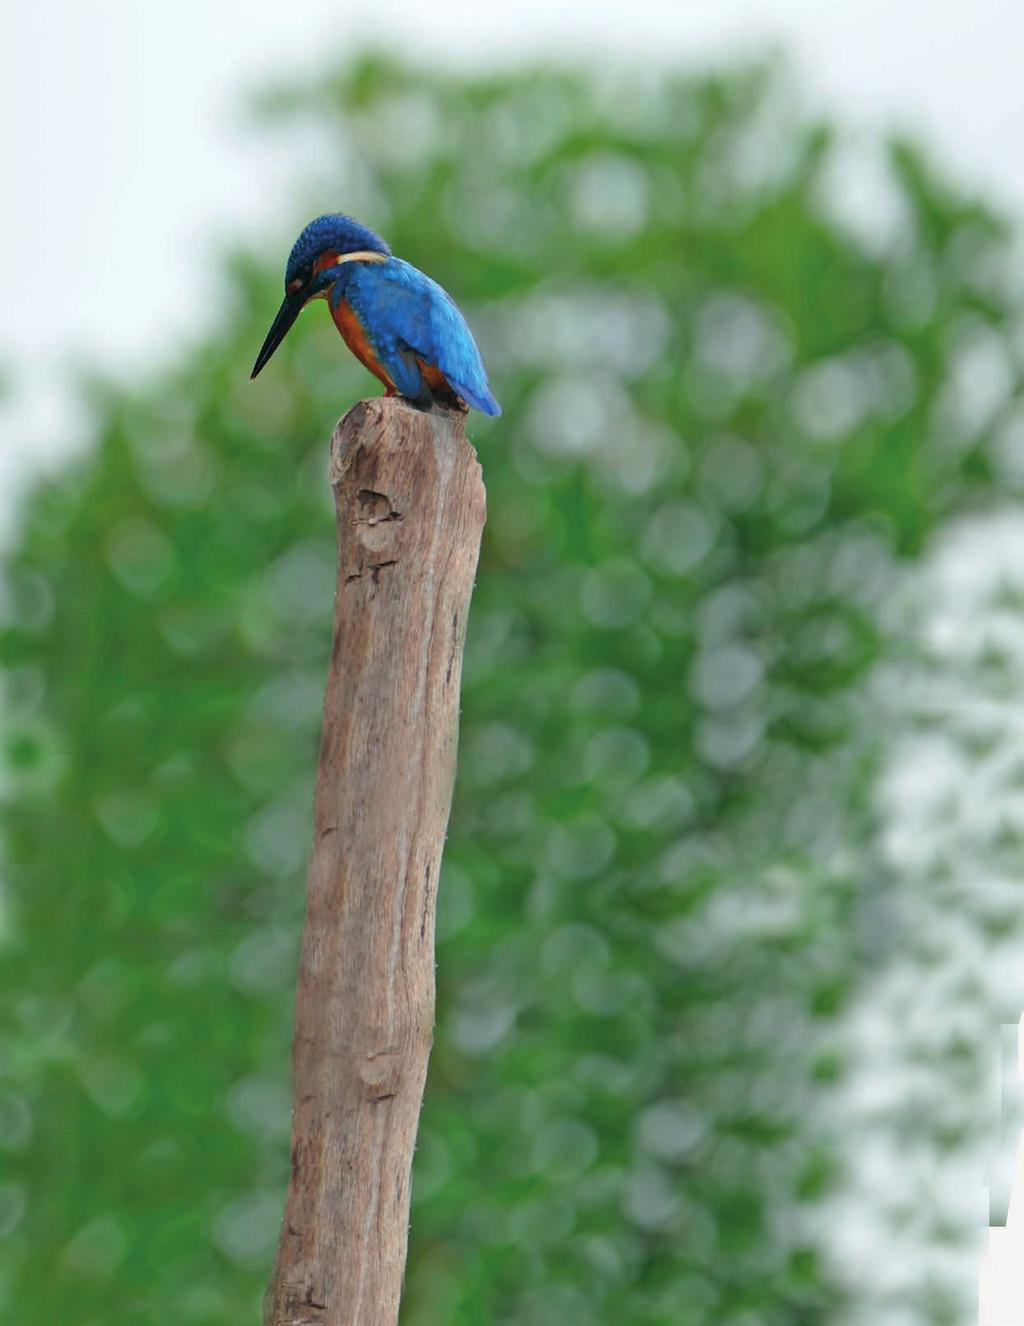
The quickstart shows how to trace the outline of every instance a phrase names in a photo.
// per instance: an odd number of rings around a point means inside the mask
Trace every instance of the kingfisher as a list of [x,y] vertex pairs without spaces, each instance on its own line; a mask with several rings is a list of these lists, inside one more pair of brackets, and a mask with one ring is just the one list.
[[394,256],[386,241],[366,226],[344,213],[318,216],[303,229],[290,252],[285,273],[285,296],[253,367],[252,380],[262,371],[304,307],[313,300],[324,297],[340,334],[353,354],[386,386],[385,395],[400,395],[421,409],[429,409],[435,400],[450,404],[454,398],[492,417],[502,412],[490,390],[482,359],[466,320],[449,294],[436,282],[408,262]]

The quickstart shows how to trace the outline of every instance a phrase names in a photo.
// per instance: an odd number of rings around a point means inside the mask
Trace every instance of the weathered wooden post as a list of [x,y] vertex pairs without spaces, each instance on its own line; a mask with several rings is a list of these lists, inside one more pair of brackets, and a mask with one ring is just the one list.
[[464,634],[485,515],[485,494],[479,466],[458,413],[422,413],[396,398],[360,402],[340,421],[331,444],[331,478],[336,504],[339,551],[333,646],[328,675],[314,814],[314,833],[295,1012],[292,1170],[276,1262],[265,1301],[266,1326],[395,1326],[406,1257],[411,1165],[431,1043],[434,1011],[434,931],[436,888],[453,786]]

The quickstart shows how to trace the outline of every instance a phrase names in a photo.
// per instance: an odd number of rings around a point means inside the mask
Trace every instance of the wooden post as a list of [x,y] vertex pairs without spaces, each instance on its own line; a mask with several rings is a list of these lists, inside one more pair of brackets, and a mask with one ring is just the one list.
[[296,1003],[293,1054],[295,1100],[291,1175],[277,1256],[265,1303],[266,1326],[395,1326],[406,1257],[411,1165],[431,1043],[434,1011],[434,930],[436,890],[454,777],[463,641],[486,508],[480,468],[458,413],[422,413],[396,398],[378,398],[356,404],[340,422],[331,443],[331,477],[337,512],[339,559],[334,626],[315,799],[314,832]]

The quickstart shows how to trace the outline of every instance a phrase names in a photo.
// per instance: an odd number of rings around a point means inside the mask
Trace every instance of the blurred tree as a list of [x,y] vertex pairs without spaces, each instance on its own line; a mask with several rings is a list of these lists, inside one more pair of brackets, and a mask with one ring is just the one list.
[[474,417],[491,510],[470,631],[457,801],[440,897],[439,1024],[416,1170],[406,1323],[776,1326],[840,1320],[842,1286],[822,1268],[819,1206],[837,1175],[842,1146],[819,1103],[845,1071],[838,1019],[896,941],[886,901],[900,884],[875,841],[870,779],[879,739],[865,684],[882,650],[878,607],[938,524],[993,490],[989,434],[1019,376],[1006,232],[986,211],[943,190],[908,147],[863,163],[795,107],[786,75],[761,67],[701,78],[639,71],[432,74],[365,57],[312,89],[267,95],[266,120],[320,128],[321,156],[278,241],[227,260],[222,319],[200,346],[140,387],[94,386],[95,447],[35,494],[6,567],[2,728],[8,1002],[0,1074],[2,1305],[23,1324],[254,1320],[282,1207],[289,1127],[287,1045],[334,562],[324,458],[335,415],[373,384],[343,352],[327,319],[309,314],[255,386],[247,372],[278,295],[287,238],[317,210],[353,210],[457,294],[479,331],[505,416],[493,426]]

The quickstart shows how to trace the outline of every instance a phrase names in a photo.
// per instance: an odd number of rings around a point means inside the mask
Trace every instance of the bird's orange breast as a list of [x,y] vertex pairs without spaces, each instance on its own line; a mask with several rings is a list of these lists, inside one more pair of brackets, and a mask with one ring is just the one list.
[[434,392],[450,393],[452,389],[444,373],[436,366],[428,363],[421,357],[417,356],[417,363],[420,368],[424,381]]
[[394,384],[381,364],[359,317],[346,299],[342,298],[331,310],[334,322],[350,351],[376,376],[385,384],[389,391],[394,391]]

